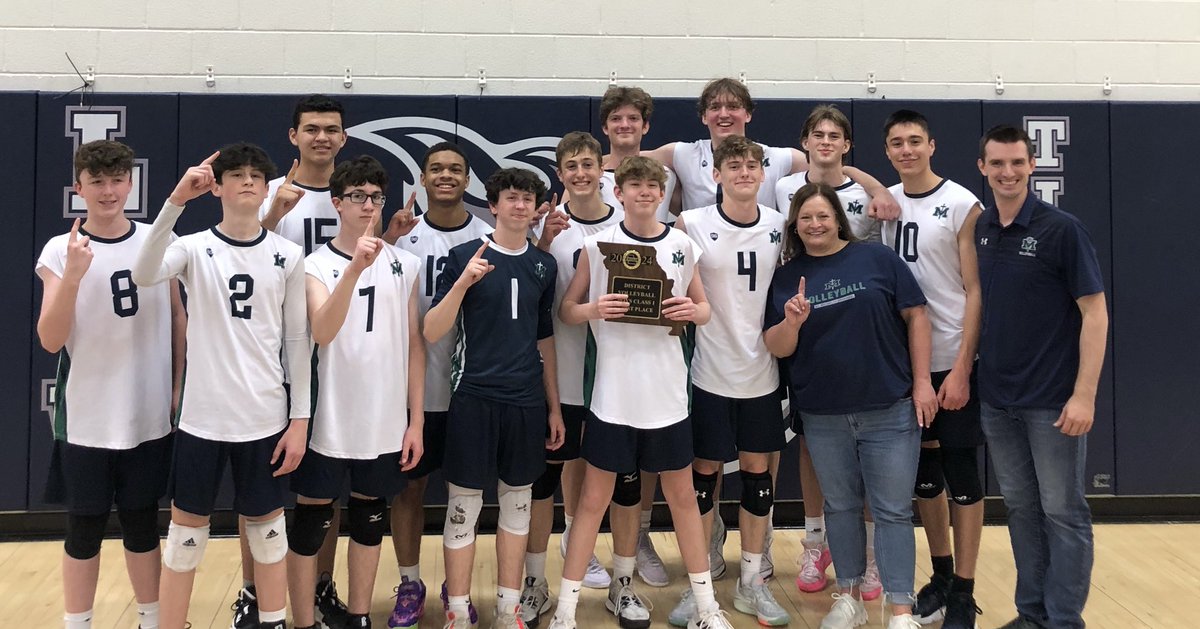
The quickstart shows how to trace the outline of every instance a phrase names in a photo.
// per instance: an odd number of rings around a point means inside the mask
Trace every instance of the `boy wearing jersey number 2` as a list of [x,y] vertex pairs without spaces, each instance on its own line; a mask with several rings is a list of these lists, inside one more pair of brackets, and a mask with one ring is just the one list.
[[[974,370],[981,326],[981,296],[974,236],[975,222],[982,211],[978,199],[965,188],[932,172],[930,161],[936,147],[924,115],[902,109],[892,114],[885,123],[885,151],[903,181],[892,188],[902,206],[899,221],[884,223],[883,238],[907,264],[927,298],[932,331],[931,376],[941,410],[932,425],[923,431],[915,491],[919,511],[930,549],[933,572],[932,580],[920,590],[912,613],[919,623],[929,624],[945,616],[945,629],[972,629],[975,625],[974,577],[983,525],[983,491],[978,469],[978,449],[984,442]],[[953,514],[953,548],[949,532]]]
[[[348,554],[349,600],[347,621],[335,628],[371,628],[369,613],[382,539],[386,529],[387,500],[404,485],[403,471],[413,468],[422,455],[424,347],[419,330],[416,287],[419,263],[413,255],[386,244],[374,234],[385,197],[387,175],[379,161],[365,155],[337,166],[331,178],[331,195],[341,218],[338,235],[306,258],[308,312],[316,353],[314,424],[307,453],[291,480],[298,499],[289,540],[289,583],[296,629],[314,628],[313,598],[317,564],[316,554],[326,536],[326,527],[348,474],[351,492],[347,511],[351,541]],[[373,395],[363,395],[363,374],[387,374],[391,382]]]
[[[729,136],[714,153],[714,176],[724,191],[723,202],[682,212],[675,226],[693,237],[703,254],[697,265],[714,316],[696,331],[696,350],[692,365],[693,401],[691,414],[695,455],[693,476],[699,508],[707,529],[711,530],[714,508],[712,499],[720,468],[728,461],[738,460],[742,484],[739,529],[741,533],[741,574],[735,589],[734,605],[737,610],[754,616],[764,626],[786,625],[791,617],[776,601],[760,573],[766,533],[773,502],[774,479],[769,469],[771,456],[786,447],[777,362],[764,345],[761,332],[768,288],[783,247],[784,215],[756,202],[762,179],[763,148],[740,136]],[[685,590],[680,604],[671,615],[672,624],[683,625],[695,614],[690,590]]]
[[[287,539],[283,511],[286,489],[284,476],[296,468],[305,451],[310,410],[310,346],[307,329],[302,248],[261,227],[256,213],[267,192],[267,182],[275,168],[260,147],[242,143],[228,146],[187,171],[157,217],[133,269],[133,280],[144,288],[178,276],[188,293],[187,372],[170,480],[172,499],[171,521],[164,550],[160,593],[163,629],[183,629],[195,574],[209,537],[209,519],[227,460],[232,465],[236,511],[247,519],[246,531],[254,565],[260,629],[283,629],[285,616]],[[172,228],[188,202],[210,191],[221,200],[223,217],[215,227],[169,242]],[[287,362],[291,380],[289,421],[282,360]]]
[[43,284],[43,300],[37,330],[43,348],[60,356],[54,406],[54,453],[47,500],[66,504],[68,515],[62,567],[65,629],[90,629],[100,565],[100,548],[114,501],[121,524],[127,572],[135,594],[141,629],[158,629],[160,560],[156,505],[165,492],[171,449],[171,418],[182,371],[182,335],[187,325],[177,285],[138,288],[130,273],[139,250],[150,230],[148,225],[129,221],[123,211],[132,188],[133,150],[118,142],[102,140],[81,145],[74,155],[75,192],[87,205],[86,221],[76,219],[69,233],[50,239],[34,267]]

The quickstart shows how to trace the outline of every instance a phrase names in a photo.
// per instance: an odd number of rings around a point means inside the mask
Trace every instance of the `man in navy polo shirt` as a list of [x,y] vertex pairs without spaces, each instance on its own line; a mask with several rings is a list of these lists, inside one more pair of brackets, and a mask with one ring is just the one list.
[[1086,435],[1093,423],[1097,384],[1105,351],[1108,319],[1104,288],[1094,247],[1081,221],[1030,194],[1029,178],[1034,168],[1034,150],[1028,135],[1018,127],[1000,126],[989,130],[982,139],[978,166],[993,191],[996,203],[982,213],[975,228],[983,306],[979,370],[982,423],[996,475],[1007,506],[1011,542],[1018,574],[1015,601],[1020,616],[1002,629],[1083,628],[1082,612],[1087,598],[1093,559],[1093,539],[1090,513],[1084,494]]

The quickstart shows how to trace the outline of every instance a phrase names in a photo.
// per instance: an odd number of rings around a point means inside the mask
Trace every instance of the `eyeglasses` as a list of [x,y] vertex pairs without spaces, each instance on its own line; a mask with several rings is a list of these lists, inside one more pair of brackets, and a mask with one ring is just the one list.
[[339,198],[348,199],[351,203],[358,204],[364,204],[368,197],[376,207],[382,207],[386,200],[386,196],[381,193],[370,195],[360,191],[356,191],[348,194],[344,194]]

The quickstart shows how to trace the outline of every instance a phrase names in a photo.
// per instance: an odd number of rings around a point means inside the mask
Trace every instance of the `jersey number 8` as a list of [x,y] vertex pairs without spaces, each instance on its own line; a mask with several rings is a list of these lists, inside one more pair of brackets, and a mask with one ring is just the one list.
[[123,318],[133,316],[137,313],[139,305],[138,300],[137,287],[132,280],[131,270],[126,269],[114,272],[110,277],[110,283],[114,313],[118,316]]

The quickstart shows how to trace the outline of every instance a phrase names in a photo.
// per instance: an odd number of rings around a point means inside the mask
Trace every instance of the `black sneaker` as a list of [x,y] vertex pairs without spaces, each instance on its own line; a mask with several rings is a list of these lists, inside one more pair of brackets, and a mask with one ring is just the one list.
[[364,615],[349,614],[348,621],[345,626],[349,629],[373,629],[369,615],[363,614]]
[[930,582],[923,587],[917,594],[912,613],[915,620],[922,625],[933,623],[943,618],[945,614],[945,609],[950,592],[951,581],[936,572],[931,578]]
[[233,619],[229,629],[259,629],[259,613],[254,585],[241,588],[236,599],[231,605],[233,613]]
[[946,602],[943,629],[976,629],[976,616],[983,612],[977,606],[972,595],[965,592],[951,592]]
[[319,626],[323,626],[329,629],[341,629],[348,626],[349,616],[346,605],[338,598],[335,583],[331,580],[326,580],[318,583],[315,595],[315,616]]
[[1042,625],[1027,617],[1020,616],[1015,619],[1001,626],[999,629],[1043,629]]
[[280,620],[273,622],[262,622],[258,624],[257,629],[286,629],[286,624],[284,620]]

